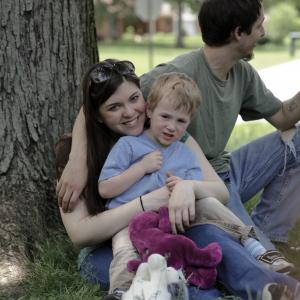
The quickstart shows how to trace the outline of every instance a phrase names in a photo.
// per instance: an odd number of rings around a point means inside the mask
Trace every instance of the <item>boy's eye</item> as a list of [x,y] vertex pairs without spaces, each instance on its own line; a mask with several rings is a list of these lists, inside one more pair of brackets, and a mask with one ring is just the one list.
[[187,120],[183,119],[179,119],[178,122],[185,124],[187,123]]
[[167,115],[161,115],[162,118],[167,119],[170,117]]

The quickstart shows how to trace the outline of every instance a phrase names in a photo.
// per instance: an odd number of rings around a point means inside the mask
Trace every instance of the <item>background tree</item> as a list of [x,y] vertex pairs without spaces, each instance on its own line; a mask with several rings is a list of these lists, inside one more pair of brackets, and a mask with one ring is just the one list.
[[127,28],[117,28],[122,19],[122,25],[124,24],[126,27],[126,24],[135,23],[138,19],[134,13],[134,6],[135,0],[94,0],[96,26],[99,31],[102,26],[104,21],[107,17],[109,24],[109,38],[114,40],[120,38],[122,33]]
[[48,228],[58,220],[56,200],[54,196],[55,183],[53,146],[61,134],[70,130],[81,103],[81,78],[88,66],[97,60],[97,51],[95,38],[93,0],[53,0],[49,1],[37,0],[0,0],[0,146],[0,253],[0,290],[3,290],[22,279],[26,271],[27,263],[32,256],[34,247],[44,239]]
[[183,18],[183,14],[184,10],[185,7],[189,7],[193,13],[194,12],[197,15],[201,4],[203,0],[196,0],[198,1],[192,0],[185,0],[187,1],[179,0],[169,0],[170,4],[176,9],[177,13],[177,28],[176,33],[177,31],[176,42],[176,47],[181,48],[185,48],[184,41]]

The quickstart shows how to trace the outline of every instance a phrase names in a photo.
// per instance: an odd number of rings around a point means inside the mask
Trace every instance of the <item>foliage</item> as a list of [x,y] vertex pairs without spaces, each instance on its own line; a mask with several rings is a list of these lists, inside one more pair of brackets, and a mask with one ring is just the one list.
[[270,40],[278,44],[282,44],[285,38],[291,31],[295,31],[299,30],[300,24],[300,19],[297,12],[296,8],[292,4],[284,3],[279,3],[271,8],[268,13],[268,18],[266,24],[267,33]]

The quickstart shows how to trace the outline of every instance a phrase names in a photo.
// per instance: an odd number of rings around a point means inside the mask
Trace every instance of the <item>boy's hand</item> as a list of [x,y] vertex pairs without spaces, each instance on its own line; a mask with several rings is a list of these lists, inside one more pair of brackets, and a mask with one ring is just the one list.
[[156,150],[144,156],[142,160],[140,162],[143,168],[144,168],[145,174],[148,174],[156,171],[160,169],[162,165],[163,159],[161,152],[158,150]]
[[166,182],[165,181],[167,187],[170,192],[172,192],[176,184],[182,180],[181,178],[177,176],[173,176],[171,172],[168,171],[166,174],[167,177]]

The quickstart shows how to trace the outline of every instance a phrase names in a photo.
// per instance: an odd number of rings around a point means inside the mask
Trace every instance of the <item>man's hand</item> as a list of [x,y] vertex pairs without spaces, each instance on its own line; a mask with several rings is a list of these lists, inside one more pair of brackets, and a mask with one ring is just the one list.
[[78,164],[78,160],[77,162],[69,160],[65,167],[61,177],[57,184],[56,188],[56,192],[58,199],[58,203],[64,212],[71,212],[79,198],[79,197],[87,183],[87,168],[85,164],[84,165]]
[[140,163],[142,166],[146,174],[152,173],[160,169],[162,165],[163,159],[161,152],[158,150],[156,150],[144,156]]

